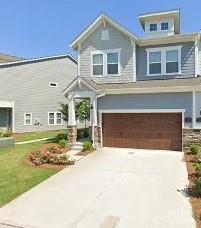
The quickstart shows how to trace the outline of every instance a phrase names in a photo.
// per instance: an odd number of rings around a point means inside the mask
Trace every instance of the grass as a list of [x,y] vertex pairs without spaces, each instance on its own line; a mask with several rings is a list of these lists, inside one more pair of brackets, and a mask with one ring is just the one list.
[[55,136],[60,133],[64,133],[67,131],[65,130],[57,130],[53,131],[43,131],[39,132],[41,131],[36,132],[24,133],[14,134],[14,136],[16,140],[16,142],[19,142],[26,141],[39,139],[51,137],[55,137]]
[[14,148],[0,149],[0,203],[0,207],[12,200],[24,192],[30,189],[41,182],[57,172],[59,170],[41,168],[29,166],[26,162],[27,157],[29,153],[35,150],[40,147],[44,143],[40,142],[35,143],[22,145],[18,145]]

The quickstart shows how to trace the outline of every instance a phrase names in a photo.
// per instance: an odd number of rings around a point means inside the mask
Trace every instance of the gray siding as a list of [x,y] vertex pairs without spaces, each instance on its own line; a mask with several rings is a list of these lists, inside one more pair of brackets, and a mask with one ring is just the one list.
[[123,109],[185,109],[185,117],[192,117],[192,93],[163,93],[161,94],[141,94],[119,95],[108,95],[104,97],[99,98],[98,101],[98,110],[104,109],[102,110]]
[[[40,130],[51,130],[62,129],[66,127],[66,122],[62,125],[48,125],[48,112],[57,112],[59,107],[58,102],[64,102],[63,90],[68,84],[76,76],[77,70],[77,65],[73,61],[66,57],[64,58],[50,60],[9,67],[4,68],[0,69],[0,83],[1,87],[0,92],[0,100],[6,100],[15,102],[15,109],[14,107],[15,115],[14,119],[15,121],[15,132],[26,132]],[[40,123],[42,124],[39,128],[35,125],[27,126],[24,125],[24,113],[32,113],[33,117],[33,121],[39,119]],[[49,82],[58,82],[58,88],[54,87],[55,88],[49,87]]]
[[104,29],[108,29],[109,33],[109,40],[101,40],[101,31],[103,28],[103,25],[102,25],[94,31],[82,44],[81,50],[80,53],[80,72],[81,76],[88,77],[92,77],[91,66],[91,51],[100,50],[113,49],[117,49],[121,48],[121,57],[120,61],[121,65],[121,77],[115,76],[111,77],[113,76],[102,78],[96,78],[94,77],[95,80],[100,82],[115,81],[119,82],[124,81],[132,80],[133,78],[133,51],[130,40],[129,38],[114,28],[108,25],[107,24],[105,28]]
[[198,65],[199,71],[198,69],[198,74],[201,75],[201,42],[199,42],[198,51]]
[[[201,107],[201,92],[196,92],[196,118],[199,117],[201,117],[200,113]],[[197,127],[201,128],[201,123],[196,123],[196,127]]]
[[146,48],[152,48],[159,47],[161,46],[157,46],[137,47],[136,50],[136,64],[137,80],[143,80],[162,79],[181,78],[187,78],[194,77],[195,73],[195,51],[194,42],[189,42],[185,43],[179,43],[175,44],[163,45],[161,47],[175,46],[182,45],[181,54],[181,75],[177,75],[169,76],[165,75],[161,76],[147,76],[147,57]]

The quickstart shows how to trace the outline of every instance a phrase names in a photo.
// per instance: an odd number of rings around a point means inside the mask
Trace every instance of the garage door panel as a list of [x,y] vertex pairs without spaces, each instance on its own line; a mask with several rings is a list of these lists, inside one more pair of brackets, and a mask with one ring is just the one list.
[[122,113],[115,113],[111,114],[103,114],[103,145],[106,146],[119,147],[123,147],[144,149],[158,149],[181,150],[182,148],[182,115],[179,113]]

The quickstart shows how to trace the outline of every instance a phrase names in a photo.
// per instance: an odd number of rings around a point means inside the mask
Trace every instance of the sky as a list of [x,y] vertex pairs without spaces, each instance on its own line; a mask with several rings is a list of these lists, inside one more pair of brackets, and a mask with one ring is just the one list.
[[105,13],[124,26],[130,31],[139,36],[143,36],[143,31],[138,20],[138,15],[143,13],[180,8],[181,12],[181,33],[198,32],[201,28],[201,0],[117,0],[0,0],[0,52],[25,58],[33,58],[70,53],[76,57],[76,53],[70,48],[70,44],[77,35],[82,31],[101,13]]

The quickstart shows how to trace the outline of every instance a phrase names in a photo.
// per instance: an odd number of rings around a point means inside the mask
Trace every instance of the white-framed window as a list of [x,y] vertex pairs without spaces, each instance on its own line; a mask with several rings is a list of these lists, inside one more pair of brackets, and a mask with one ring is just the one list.
[[51,125],[62,125],[62,113],[60,112],[48,112],[48,124]]
[[167,22],[162,22],[161,25],[161,31],[168,30],[169,28],[169,23]]
[[147,75],[149,76],[166,75],[170,75],[181,74],[181,46],[175,46],[173,47],[168,47],[154,48],[146,49],[147,53]]
[[109,40],[109,33],[108,29],[102,29],[101,32],[101,40]]
[[24,113],[24,125],[32,125],[32,113]]
[[103,54],[101,53],[97,54],[99,53],[95,54],[93,54],[93,75],[103,75]]
[[157,31],[157,23],[152,23],[149,25],[150,31],[150,32]]
[[91,52],[92,60],[92,64],[91,71],[93,76],[119,76],[121,75],[120,68],[120,49],[110,49],[112,50],[107,50],[95,51]]
[[58,82],[49,82],[49,86],[52,87],[58,87]]

